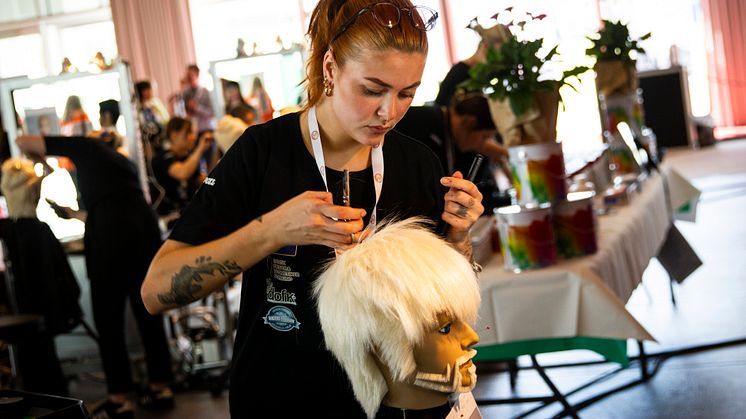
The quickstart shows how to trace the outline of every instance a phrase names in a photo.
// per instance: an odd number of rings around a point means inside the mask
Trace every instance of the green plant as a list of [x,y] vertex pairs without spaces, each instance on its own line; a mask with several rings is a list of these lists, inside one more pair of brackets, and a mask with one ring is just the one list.
[[[565,85],[573,86],[566,82],[569,77],[576,77],[590,69],[585,66],[578,66],[564,72],[559,80],[539,80],[542,66],[557,56],[557,45],[544,56],[539,56],[539,51],[543,46],[544,39],[528,40],[519,40],[515,33],[517,27],[520,32],[528,21],[524,20],[516,23],[512,22],[507,25],[510,29],[511,36],[497,48],[492,47],[488,50],[485,62],[474,65],[469,72],[471,78],[462,84],[466,89],[483,91],[491,98],[500,100],[508,98],[511,109],[516,116],[520,116],[533,107],[535,103],[535,93],[542,91],[553,91]],[[528,20],[542,20],[546,15],[535,16],[527,13]],[[492,18],[497,19],[499,13]]]
[[650,32],[637,39],[632,39],[627,26],[619,21],[615,22],[607,20],[603,20],[603,26],[595,36],[591,37],[587,37],[594,45],[586,50],[586,55],[596,57],[597,61],[610,60],[621,60],[630,63],[634,63],[636,55],[644,53],[646,51],[637,44],[652,37]]

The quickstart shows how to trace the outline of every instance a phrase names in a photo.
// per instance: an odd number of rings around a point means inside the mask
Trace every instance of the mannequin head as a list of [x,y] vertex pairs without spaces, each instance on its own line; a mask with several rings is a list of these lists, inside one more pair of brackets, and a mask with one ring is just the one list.
[[480,300],[478,284],[470,263],[447,243],[426,229],[422,219],[414,218],[388,224],[353,248],[338,256],[316,282],[314,291],[317,299],[319,316],[326,344],[345,370],[351,382],[356,397],[369,417],[374,417],[381,403],[394,407],[421,409],[443,405],[451,393],[470,390],[475,385],[474,366],[469,362],[476,352],[471,348],[479,338],[467,324],[475,320]]
[[32,161],[12,158],[5,161],[2,165],[2,179],[0,183],[0,189],[5,197],[8,208],[8,212],[11,218],[36,218],[36,209],[40,198],[41,182],[42,178],[36,175]]

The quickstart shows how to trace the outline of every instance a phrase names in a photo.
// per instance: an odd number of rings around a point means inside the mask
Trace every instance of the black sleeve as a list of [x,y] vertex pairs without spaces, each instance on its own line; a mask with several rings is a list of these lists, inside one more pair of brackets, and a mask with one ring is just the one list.
[[104,158],[99,156],[96,140],[83,137],[73,137],[45,136],[44,138],[48,155],[69,157],[78,168],[82,168],[92,164],[97,160],[95,157]]
[[182,214],[170,235],[170,239],[196,245],[219,239],[237,230],[258,216],[258,192],[263,170],[258,162],[267,161],[266,152],[252,135],[255,130],[247,130],[227,152],[203,183]]

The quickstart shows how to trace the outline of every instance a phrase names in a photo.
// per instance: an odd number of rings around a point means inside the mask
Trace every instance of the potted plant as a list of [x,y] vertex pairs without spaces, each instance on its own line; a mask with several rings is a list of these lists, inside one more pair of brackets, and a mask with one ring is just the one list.
[[596,83],[598,93],[607,97],[617,94],[631,94],[637,91],[637,80],[635,72],[636,55],[646,52],[638,43],[651,38],[651,33],[649,32],[638,39],[633,39],[630,35],[627,25],[618,21],[614,22],[607,20],[603,20],[601,29],[593,36],[586,37],[594,44],[586,50],[586,54],[596,58],[594,69],[596,73]]
[[[587,67],[579,66],[563,72],[559,80],[540,78],[543,66],[557,57],[557,45],[542,56],[540,52],[544,43],[543,39],[527,40],[522,38],[524,27],[528,22],[545,19],[545,15],[535,15],[528,13],[520,20],[515,18],[504,27],[509,35],[499,48],[490,48],[487,53],[486,62],[474,65],[470,70],[470,79],[463,84],[467,89],[483,91],[489,97],[492,116],[506,146],[511,146],[523,144],[553,142],[556,138],[556,120],[558,105],[560,101],[559,90],[563,85],[569,85],[566,80],[590,69]],[[512,7],[491,17],[496,20],[507,12],[512,15]]]

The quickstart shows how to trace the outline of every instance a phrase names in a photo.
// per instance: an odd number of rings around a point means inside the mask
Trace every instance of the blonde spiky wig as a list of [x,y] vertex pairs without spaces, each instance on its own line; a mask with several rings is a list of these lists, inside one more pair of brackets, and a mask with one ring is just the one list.
[[350,379],[355,396],[369,417],[374,417],[388,389],[384,377],[376,362],[376,358],[389,369],[395,381],[409,382],[416,369],[413,351],[427,331],[437,327],[437,315],[443,312],[470,324],[475,320],[480,301],[477,279],[471,265],[464,256],[426,228],[426,220],[419,218],[411,218],[406,220],[387,224],[355,247],[346,251],[330,264],[314,285],[320,321],[327,347],[341,364]]
[[36,209],[40,198],[41,182],[42,178],[36,174],[33,163],[28,160],[16,158],[12,158],[5,161],[2,165],[2,179],[0,182],[0,189],[5,197],[10,217],[15,218],[36,218]]

